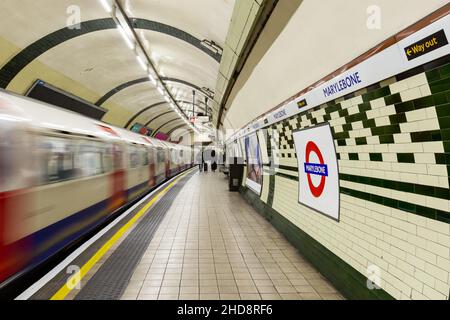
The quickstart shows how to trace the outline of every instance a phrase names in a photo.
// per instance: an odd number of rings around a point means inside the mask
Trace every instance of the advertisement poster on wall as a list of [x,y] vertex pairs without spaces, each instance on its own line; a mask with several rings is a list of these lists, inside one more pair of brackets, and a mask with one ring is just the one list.
[[335,220],[339,221],[340,205],[339,178],[338,166],[336,152],[330,124],[324,124],[315,127],[294,132],[295,147],[298,160],[299,180],[299,203],[308,207]]
[[250,189],[258,194],[261,194],[263,174],[263,168],[261,151],[257,136],[256,134],[251,134],[245,138],[245,148],[247,163],[247,173],[246,184]]

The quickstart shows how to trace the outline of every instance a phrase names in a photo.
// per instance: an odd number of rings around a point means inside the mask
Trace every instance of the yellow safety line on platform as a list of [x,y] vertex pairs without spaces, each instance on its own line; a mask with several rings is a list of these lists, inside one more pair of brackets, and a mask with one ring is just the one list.
[[151,207],[154,203],[170,190],[178,181],[191,172],[189,171],[177,178],[172,182],[163,190],[159,193],[150,201],[126,224],[96,252],[88,262],[75,274],[67,280],[66,284],[59,289],[51,298],[51,300],[64,300],[67,296],[77,285],[97,262],[101,259],[118,240],[136,223],[138,219],[142,217]]

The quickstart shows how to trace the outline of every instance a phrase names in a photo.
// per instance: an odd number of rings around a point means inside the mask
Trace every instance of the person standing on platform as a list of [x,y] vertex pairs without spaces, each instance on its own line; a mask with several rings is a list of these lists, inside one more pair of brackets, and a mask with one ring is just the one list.
[[203,152],[201,149],[200,152],[197,153],[196,158],[196,162],[199,166],[199,172],[202,172],[203,170]]
[[206,162],[205,161],[205,154],[206,150],[203,150],[202,153],[202,168],[203,172],[207,172],[208,170],[208,166]]
[[216,152],[215,150],[212,150],[211,155],[212,156],[211,163],[211,168],[212,172],[215,172],[217,169]]

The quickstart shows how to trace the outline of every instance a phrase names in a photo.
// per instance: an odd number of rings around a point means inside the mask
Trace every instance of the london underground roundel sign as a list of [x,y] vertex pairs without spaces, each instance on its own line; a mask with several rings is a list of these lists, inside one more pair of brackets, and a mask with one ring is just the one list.
[[294,139],[298,162],[299,180],[299,203],[334,219],[339,221],[339,180],[338,167],[334,141],[329,124],[325,124],[310,128],[294,132]]
[[[308,141],[306,148],[306,162],[304,165],[305,171],[307,175],[308,183],[310,190],[314,197],[319,198],[323,194],[326,182],[326,177],[328,177],[328,166],[324,163],[324,159],[322,154],[318,146],[312,141]],[[311,153],[315,153],[319,159],[320,163],[316,164],[310,162]],[[316,187],[312,180],[312,175],[317,175],[321,177],[320,184]]]

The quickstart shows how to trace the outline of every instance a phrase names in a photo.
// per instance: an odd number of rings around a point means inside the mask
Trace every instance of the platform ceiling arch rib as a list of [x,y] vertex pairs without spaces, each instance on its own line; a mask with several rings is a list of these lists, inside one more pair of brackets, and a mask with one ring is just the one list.
[[180,118],[176,117],[177,118],[172,118],[174,119],[167,120],[156,129],[155,130],[153,133],[153,137],[155,136],[162,131],[167,126],[171,124],[176,124],[174,123],[180,124],[180,123],[182,120]]
[[[0,22],[0,43],[5,50],[0,56],[0,87],[24,95],[38,78],[43,81],[97,105],[101,105],[108,110],[104,120],[112,124],[124,127],[132,126],[134,121],[147,121],[162,113],[168,113],[171,105],[165,102],[137,61],[135,54],[126,44],[117,28],[117,23],[101,4],[99,0],[21,0],[2,0],[0,4],[4,19]],[[152,60],[164,83],[177,93],[177,100],[191,101],[192,89],[202,97],[209,96],[212,104],[212,91],[216,86],[222,54],[221,50],[203,45],[206,40],[223,47],[230,23],[235,1],[231,0],[212,1],[208,0],[185,1],[173,0],[138,0],[132,1],[118,0],[117,4],[123,9],[145,52]],[[165,129],[164,116],[153,120],[152,125]],[[79,24],[74,24],[78,13],[80,18]]]
[[[63,43],[90,33],[113,29],[116,29],[116,23],[109,17],[104,19],[100,19],[82,22],[79,29],[69,29],[65,27],[45,36],[33,43],[23,50],[7,63],[0,71],[1,78],[0,83],[0,88],[6,88],[13,79],[30,63],[46,52]],[[150,21],[143,19],[133,18],[134,26],[139,29],[148,30],[162,33],[166,35],[172,36],[180,40],[188,43],[210,56],[220,64],[221,55],[212,51],[201,45],[201,41],[188,33],[170,26],[159,23],[155,21]]]
[[[147,83],[151,81],[148,77],[144,77],[138,79],[132,80],[119,85],[111,90],[103,96],[95,103],[97,106],[101,106],[104,103],[109,99],[121,91],[138,84]],[[204,91],[204,89],[199,87],[199,86],[184,80],[167,77],[162,77],[163,81],[170,83],[180,84],[189,87],[194,90],[201,93],[205,96],[212,97],[208,93]]]

